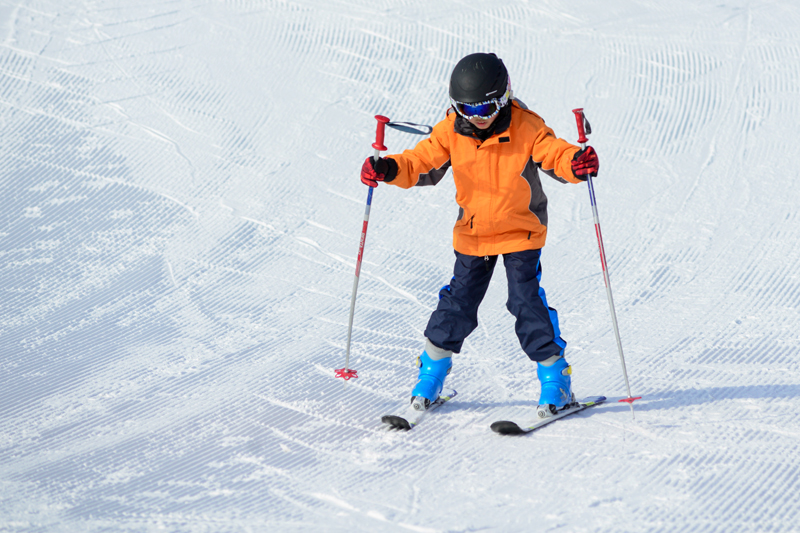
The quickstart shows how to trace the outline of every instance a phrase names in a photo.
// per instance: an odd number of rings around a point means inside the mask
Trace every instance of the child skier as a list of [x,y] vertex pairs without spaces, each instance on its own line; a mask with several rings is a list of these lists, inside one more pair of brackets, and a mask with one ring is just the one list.
[[566,343],[561,337],[556,310],[548,306],[544,290],[540,286],[541,272],[540,257],[547,230],[547,200],[539,179],[540,171],[559,181],[577,183],[597,174],[599,164],[597,154],[591,146],[583,150],[557,137],[541,118],[513,97],[506,67],[495,54],[477,53],[466,56],[457,63],[451,75],[449,93],[453,112],[435,126],[429,138],[418,143],[414,149],[379,159],[367,158],[361,170],[361,182],[374,187],[383,181],[403,188],[437,184],[451,167],[457,191],[456,200],[460,208],[454,230],[455,268],[450,284],[441,289],[438,307],[432,314],[425,331],[425,347],[419,359],[419,375],[412,393],[412,406],[422,411],[437,399],[452,365],[452,354],[460,352],[464,340],[477,326],[477,311],[488,287],[498,255],[502,255],[508,281],[508,309],[516,318],[515,329],[523,351],[537,364],[537,374],[541,384],[539,407],[545,417],[572,402],[571,369],[564,357]]

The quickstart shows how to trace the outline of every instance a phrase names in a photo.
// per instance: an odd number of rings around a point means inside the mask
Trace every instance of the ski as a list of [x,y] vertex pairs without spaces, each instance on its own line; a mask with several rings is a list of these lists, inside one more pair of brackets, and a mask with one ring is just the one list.
[[423,411],[414,409],[410,404],[399,414],[387,415],[382,416],[381,421],[386,424],[395,429],[409,430],[418,425],[424,416],[450,400],[457,395],[457,391],[453,390],[443,391],[437,399],[429,405],[428,409]]
[[551,416],[543,418],[538,418],[524,422],[519,424],[512,421],[497,421],[491,424],[491,429],[495,432],[504,435],[519,435],[528,433],[540,428],[554,421],[598,405],[604,403],[607,397],[602,396],[597,396],[588,398],[582,401],[571,404],[561,409]]

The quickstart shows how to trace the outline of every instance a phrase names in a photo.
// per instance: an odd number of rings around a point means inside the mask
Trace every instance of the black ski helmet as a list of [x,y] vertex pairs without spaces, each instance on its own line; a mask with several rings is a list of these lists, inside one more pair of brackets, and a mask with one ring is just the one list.
[[455,102],[470,103],[477,103],[503,97],[508,87],[508,73],[501,59],[493,53],[474,53],[463,58],[457,63],[451,75],[449,91],[450,98]]

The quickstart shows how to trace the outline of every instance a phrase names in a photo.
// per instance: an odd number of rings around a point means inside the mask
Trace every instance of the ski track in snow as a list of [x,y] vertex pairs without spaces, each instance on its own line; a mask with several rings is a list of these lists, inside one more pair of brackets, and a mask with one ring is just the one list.
[[[0,237],[2,305],[0,320],[0,529],[7,531],[489,531],[656,532],[797,531],[800,520],[800,369],[798,362],[800,287],[800,192],[791,163],[799,114],[800,6],[767,2],[495,2],[344,2],[251,0],[147,3],[24,1],[0,4]],[[550,233],[542,264],[548,299],[559,311],[578,396],[606,394],[611,402],[522,438],[500,438],[488,429],[493,420],[532,414],[538,391],[535,368],[520,351],[505,304],[505,276],[500,267],[448,383],[460,395],[408,434],[386,431],[378,419],[407,401],[428,316],[452,270],[451,228],[457,212],[452,179],[422,190],[375,189],[356,311],[350,360],[360,377],[345,384],[332,375],[344,362],[350,294],[366,192],[356,174],[374,139],[374,114],[431,125],[445,115],[448,76],[458,58],[475,51],[496,51],[509,67],[516,94],[568,141],[576,138],[572,108],[585,107],[603,167],[595,186],[632,391],[637,396],[635,421],[620,399],[626,395],[608,312],[586,187],[544,182],[550,201]],[[411,147],[420,139],[389,129],[386,142],[393,153]]]

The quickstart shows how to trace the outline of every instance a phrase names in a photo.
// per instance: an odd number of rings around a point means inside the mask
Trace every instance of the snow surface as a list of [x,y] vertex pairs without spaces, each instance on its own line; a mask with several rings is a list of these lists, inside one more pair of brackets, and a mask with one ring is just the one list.
[[[796,148],[800,115],[800,3],[764,0],[442,1],[306,0],[149,1],[6,0],[0,3],[0,254],[0,531],[181,531],[194,532],[352,531],[800,532],[800,273],[800,189]],[[495,436],[488,427],[496,419],[529,413],[539,395],[535,369],[519,348],[505,304],[505,277],[498,271],[480,313],[480,326],[468,339],[448,382],[460,395],[410,433],[387,432],[378,418],[407,401],[427,319],[452,268],[451,226],[457,214],[452,179],[433,188],[405,191],[384,185],[376,189],[356,310],[352,362],[361,377],[345,386],[332,372],[343,366],[350,295],[366,194],[357,174],[375,136],[374,114],[431,125],[445,115],[448,76],[458,58],[476,51],[496,51],[508,64],[516,94],[568,141],[577,137],[571,108],[585,107],[602,164],[597,197],[633,394],[642,395],[634,418],[620,399],[626,395],[604,290],[586,186],[547,182],[551,229],[542,264],[549,301],[559,310],[578,396],[606,394],[611,402],[521,438]],[[419,138],[390,129],[385,142],[393,153],[412,146]]]

